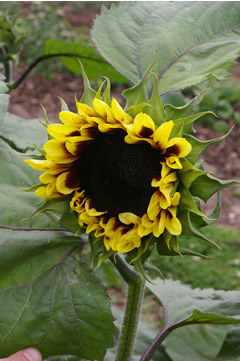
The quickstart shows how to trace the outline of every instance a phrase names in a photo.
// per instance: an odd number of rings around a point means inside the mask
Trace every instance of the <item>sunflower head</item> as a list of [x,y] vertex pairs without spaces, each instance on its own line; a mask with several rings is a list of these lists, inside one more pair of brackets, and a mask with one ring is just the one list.
[[[76,102],[77,112],[62,110],[59,115],[61,123],[47,124],[47,130],[50,138],[44,145],[44,158],[25,160],[31,167],[43,172],[39,178],[42,185],[37,188],[36,195],[46,199],[46,203],[53,198],[59,199],[66,198],[69,203],[69,212],[76,216],[81,230],[90,235],[92,249],[97,248],[101,260],[116,253],[129,253],[132,261],[140,258],[151,245],[156,244],[160,254],[166,253],[166,248],[171,253],[181,253],[177,237],[183,234],[193,234],[204,238],[197,229],[211,221],[201,211],[196,197],[203,199],[202,182],[213,190],[212,194],[223,187],[220,182],[206,173],[198,159],[206,144],[187,134],[192,128],[191,124],[201,113],[171,119],[170,115],[177,114],[178,110],[174,113],[172,108],[164,109],[157,91],[157,79],[150,99],[145,94],[146,80],[150,74],[150,70],[138,85],[124,92],[127,102],[124,110],[116,99],[110,97],[110,88],[108,79],[106,90],[102,93],[103,84],[97,94],[91,89],[85,75],[85,92],[80,102]],[[206,200],[211,195],[208,187],[205,196]],[[217,187],[212,187],[212,182],[219,182]]]

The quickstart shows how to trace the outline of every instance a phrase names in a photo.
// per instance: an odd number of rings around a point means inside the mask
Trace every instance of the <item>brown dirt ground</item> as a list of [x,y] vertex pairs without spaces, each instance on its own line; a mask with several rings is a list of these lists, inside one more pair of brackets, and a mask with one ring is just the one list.
[[[74,77],[65,73],[55,73],[52,80],[46,80],[42,75],[38,74],[29,77],[23,82],[19,88],[11,92],[11,97],[9,111],[26,119],[37,118],[44,118],[43,112],[40,103],[46,108],[49,119],[54,122],[58,122],[58,113],[60,110],[60,101],[58,97],[63,98],[68,105],[70,110],[75,111],[75,94],[79,100],[83,91],[83,82],[81,77]],[[205,168],[210,171],[214,171],[215,175],[223,179],[233,179],[240,180],[240,127],[236,125],[230,136],[224,141],[214,146],[206,151],[203,157],[205,164]],[[229,225],[234,227],[240,229],[240,187],[233,187],[222,191],[222,210],[220,218],[218,222],[219,225]],[[66,18],[73,26],[86,26],[91,27],[96,13],[96,9],[86,9],[78,15],[68,3],[65,7],[65,14]],[[203,128],[199,123],[195,127],[197,131],[196,136],[201,139],[209,139],[223,135],[216,133],[212,128]],[[116,99],[122,103],[121,93],[122,89],[114,89],[112,94]],[[233,75],[240,80],[240,63],[233,71]],[[206,207],[206,212],[209,212],[214,206],[214,198]],[[21,64],[17,70],[17,74],[21,74],[23,67]],[[232,120],[228,121],[233,124]]]

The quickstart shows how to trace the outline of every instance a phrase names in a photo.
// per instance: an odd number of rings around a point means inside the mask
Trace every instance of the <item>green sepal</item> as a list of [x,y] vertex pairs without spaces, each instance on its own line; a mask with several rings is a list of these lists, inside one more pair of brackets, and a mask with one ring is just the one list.
[[[181,195],[181,197],[179,207],[179,213],[180,213],[185,210],[198,215],[205,218],[209,220],[213,220],[214,219],[210,219],[199,210],[196,205],[193,197],[189,190],[182,186],[181,185],[179,191]],[[202,175],[204,176],[200,176],[203,177],[206,175]],[[198,179],[197,177],[198,180],[200,177]]]
[[175,120],[174,121],[174,127],[171,133],[170,138],[170,139],[174,137],[178,134],[178,136],[181,136],[180,132],[182,131],[182,133],[188,133],[193,132],[193,128],[192,125],[194,121],[207,114],[216,115],[212,112],[210,111],[206,111],[204,112],[196,113],[196,114],[188,116],[189,117],[179,118]]
[[133,117],[134,117],[141,112],[143,112],[147,113],[146,109],[152,107],[147,103],[140,103],[140,104],[133,106],[131,106],[128,110],[128,114],[129,114]]
[[191,221],[191,219],[189,211],[185,210],[186,211],[181,211],[178,216],[179,219],[182,225],[182,235],[187,236],[194,236],[203,240],[218,248],[219,249],[221,249],[215,242],[209,239],[197,229]]
[[102,94],[103,92],[103,88],[106,82],[106,79],[104,79],[104,80],[101,84],[97,92],[95,97],[100,100],[103,100],[103,96]]
[[142,262],[141,258],[139,258],[133,262],[135,270],[142,275],[144,279],[148,281],[148,282],[153,284],[153,283],[149,277],[148,276],[146,272],[147,270],[145,268],[143,263]]
[[81,68],[83,78],[84,82],[84,92],[80,100],[80,102],[86,104],[91,107],[92,107],[92,103],[96,95],[96,92],[92,89],[89,81],[87,76],[85,72],[82,64],[79,59],[79,61]]
[[131,264],[137,261],[140,257],[144,256],[144,261],[146,260],[146,256],[147,254],[147,258],[151,255],[147,253],[146,253],[154,243],[155,241],[153,236],[152,235],[144,237],[141,241],[141,244],[139,248],[136,248],[127,254],[127,259],[130,264]]
[[211,88],[207,88],[189,102],[183,106],[177,107],[172,106],[174,105],[169,104],[165,104],[165,107],[166,117],[165,121],[174,120],[187,117],[193,114],[205,95]]
[[69,111],[68,105],[66,103],[61,97],[57,97],[60,99],[61,103],[61,111]]
[[41,121],[40,121],[42,125],[46,126],[46,128],[49,123],[50,125],[50,122],[48,118],[47,112],[45,108],[42,104],[40,104],[42,108],[44,113],[44,117],[46,124]]
[[185,248],[179,247],[179,252],[178,252],[173,249],[169,249],[169,248],[163,240],[159,239],[159,242],[156,242],[157,246],[157,250],[159,255],[166,256],[185,256],[183,255],[190,256],[196,256],[207,259],[209,259],[212,257],[209,257],[200,253]]
[[107,85],[103,93],[102,98],[103,96],[103,101],[109,105],[111,108],[111,85],[110,80],[106,77],[104,77],[105,81],[106,79]]
[[[32,144],[37,151],[41,154],[40,159],[46,159],[46,152],[45,151],[40,149],[36,144],[32,143]],[[38,158],[39,160],[39,155]],[[36,158],[36,155],[35,156]]]
[[192,184],[190,188],[190,191],[193,196],[196,196],[203,200],[206,203],[211,196],[217,192],[227,187],[240,185],[240,182],[232,180],[221,180],[212,176],[213,175],[206,174],[197,178]]
[[233,128],[231,128],[228,133],[227,133],[221,137],[212,139],[207,141],[202,141],[196,138],[191,135],[186,134],[185,137],[187,140],[192,146],[192,150],[188,156],[186,157],[191,163],[195,163],[199,158],[204,151],[209,147],[213,145],[218,143],[226,138],[231,132]]
[[186,159],[184,159],[184,158],[180,160],[183,167],[178,173],[181,181],[185,188],[188,188],[195,179],[204,174],[210,173],[199,169],[193,165]]
[[149,76],[156,61],[157,57],[157,52],[152,63],[149,68],[148,68],[140,81],[135,85],[131,88],[124,90],[122,94],[125,98],[126,100],[126,104],[125,111],[129,112],[128,111],[128,109],[133,106],[137,105],[141,103],[148,103],[147,82]]
[[107,251],[104,245],[103,238],[104,237],[98,238],[95,237],[94,232],[91,232],[88,237],[89,237],[89,241],[91,249],[90,262],[90,268],[95,270],[99,268],[104,260],[112,256],[115,252],[111,250]]
[[149,101],[149,105],[151,105],[151,107],[147,108],[145,112],[153,119],[154,123],[158,126],[163,123],[166,117],[166,115],[164,107],[158,91],[158,78],[156,74],[154,73],[151,74],[154,76],[154,86],[153,90],[152,95]]
[[22,191],[29,192],[33,192],[37,190],[41,185],[42,187],[42,183],[41,183],[39,184],[38,184],[28,188],[18,187],[16,187],[22,190]]
[[[211,221],[192,213],[190,216],[192,222],[196,228],[201,228],[212,224],[216,222],[215,221]],[[210,219],[218,219],[220,214],[221,208],[221,195],[219,191],[217,194],[217,199],[216,204],[213,210],[209,216]]]
[[59,221],[60,224],[65,227],[76,235],[80,235],[84,233],[84,228],[79,226],[78,220],[77,213],[72,211],[67,212],[69,213],[64,213],[61,217]]
[[169,250],[172,250],[177,253],[181,256],[182,256],[180,251],[177,237],[172,235],[167,231],[165,229],[165,232],[163,234],[163,238],[165,242],[165,243]]

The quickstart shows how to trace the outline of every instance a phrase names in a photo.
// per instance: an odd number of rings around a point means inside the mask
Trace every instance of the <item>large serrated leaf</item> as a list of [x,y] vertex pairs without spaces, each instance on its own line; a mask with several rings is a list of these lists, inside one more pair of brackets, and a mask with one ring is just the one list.
[[0,136],[7,142],[15,149],[22,152],[26,152],[28,150],[34,150],[35,148],[34,144],[41,148],[42,148],[43,144],[47,141],[47,132],[45,127],[36,119],[27,120],[17,116],[9,113],[5,113],[4,119],[0,129]]
[[220,350],[215,360],[217,361],[228,360],[235,360],[238,356],[238,360],[240,360],[240,341],[239,343],[240,337],[240,327],[234,327],[236,328],[231,328],[228,332]]
[[239,23],[240,11],[240,3],[232,2],[229,8],[229,2],[126,2],[117,7],[113,5],[110,10],[103,8],[101,16],[96,18],[92,33],[92,37],[98,49],[104,58],[116,68],[122,74],[135,84],[139,81],[146,70],[151,63],[157,50],[158,58],[153,69],[154,73],[158,74],[159,82],[159,92],[163,93],[188,87],[194,84],[199,83],[211,77],[224,78],[236,63],[235,60],[240,52],[240,27]]
[[[50,268],[34,277],[28,283],[24,282],[24,278],[16,285],[0,290],[0,320],[1,325],[0,334],[0,354],[4,357],[23,348],[31,346],[38,348],[45,357],[56,355],[73,355],[85,358],[89,360],[103,360],[107,348],[112,347],[115,329],[107,295],[101,283],[84,263],[74,262],[72,258],[68,261],[63,258]],[[16,268],[12,273],[12,277],[19,272]]]
[[165,310],[167,322],[166,327],[179,324],[182,325],[186,325],[192,323],[219,323],[223,324],[240,323],[240,292],[236,291],[220,291],[212,289],[192,289],[190,286],[182,284],[178,281],[154,279],[154,284],[148,284],[148,287],[160,301]]
[[82,74],[82,70],[79,61],[80,59],[86,72],[89,78],[94,79],[98,78],[100,76],[106,76],[110,78],[112,82],[125,83],[128,81],[122,76],[96,52],[92,47],[84,46],[79,43],[68,43],[58,40],[49,39],[45,43],[45,48],[43,56],[53,56],[58,55],[65,66],[73,72],[78,74]]
[[[230,326],[223,326],[223,325],[216,327],[205,325],[191,325],[180,329],[175,330],[171,334],[165,341],[165,347],[167,352],[171,357],[175,361],[213,361],[219,349],[229,327]],[[236,359],[231,361],[237,361]]]

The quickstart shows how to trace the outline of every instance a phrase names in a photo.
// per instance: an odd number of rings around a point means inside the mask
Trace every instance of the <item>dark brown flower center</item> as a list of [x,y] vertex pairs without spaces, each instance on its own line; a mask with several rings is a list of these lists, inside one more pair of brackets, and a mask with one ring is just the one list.
[[151,187],[151,182],[154,177],[160,174],[161,170],[161,166],[160,161],[162,161],[161,155],[147,143],[130,145],[124,142],[124,137],[127,133],[119,131],[113,135],[105,134],[99,134],[95,142],[90,145],[87,149],[83,151],[77,164],[77,170],[80,182],[80,186],[92,200],[95,208],[100,211],[108,211],[108,217],[116,216],[122,212],[131,212],[141,217],[147,210],[150,199],[156,188]]

